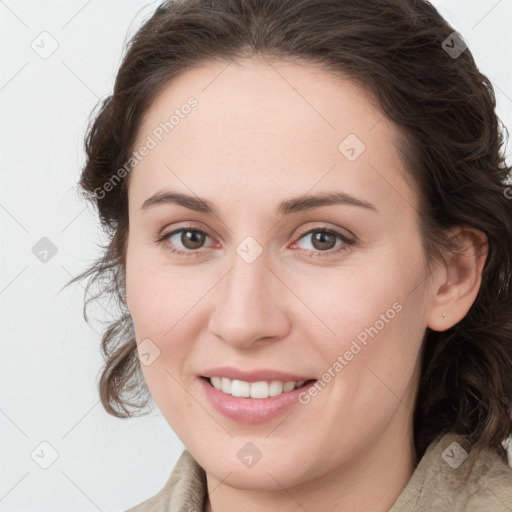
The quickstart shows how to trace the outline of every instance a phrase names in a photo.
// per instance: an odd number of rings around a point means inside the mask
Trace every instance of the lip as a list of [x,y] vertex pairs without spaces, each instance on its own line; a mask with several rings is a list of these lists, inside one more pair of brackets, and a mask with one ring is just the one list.
[[230,367],[217,367],[204,370],[201,377],[224,377],[233,380],[239,380],[252,383],[253,382],[277,380],[285,382],[292,381],[298,382],[303,380],[308,381],[316,378],[309,376],[303,376],[296,374],[289,373],[276,370],[266,369],[257,369],[249,371],[242,371],[236,368]]
[[[281,415],[290,408],[299,403],[298,397],[317,381],[314,379],[310,379],[302,386],[291,391],[283,393],[277,396],[260,399],[256,399],[241,397],[235,397],[219,390],[212,386],[207,378],[203,377],[199,377],[200,384],[207,399],[215,410],[226,417],[234,421],[250,424],[256,424],[271,420]],[[252,380],[251,382],[256,382],[259,380]],[[269,379],[272,380],[282,380],[280,379]]]

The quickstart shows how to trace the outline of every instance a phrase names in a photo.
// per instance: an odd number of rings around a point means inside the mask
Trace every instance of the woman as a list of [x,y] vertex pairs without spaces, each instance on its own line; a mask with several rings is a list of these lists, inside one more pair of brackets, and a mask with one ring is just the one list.
[[112,237],[101,260],[84,274],[116,297],[121,308],[118,320],[103,334],[102,346],[106,361],[99,387],[103,404],[109,413],[124,418],[143,411],[152,398],[186,448],[161,492],[130,511],[393,511],[503,511],[512,509],[512,476],[503,442],[511,435],[512,303],[512,210],[500,128],[492,85],[478,70],[463,40],[429,3],[421,0],[185,0],[163,3],[132,39],[119,71],[112,96],[103,101],[86,139],[87,160],[80,183]]

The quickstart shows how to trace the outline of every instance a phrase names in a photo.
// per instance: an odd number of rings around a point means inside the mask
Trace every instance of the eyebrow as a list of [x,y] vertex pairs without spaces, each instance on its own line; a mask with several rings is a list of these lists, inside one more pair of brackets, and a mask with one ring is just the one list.
[[[371,210],[378,212],[377,208],[372,204],[362,199],[347,194],[342,192],[326,192],[313,195],[305,195],[289,199],[281,202],[277,210],[280,215],[287,215],[300,212],[305,211],[324,206],[335,205],[346,205],[355,206]],[[144,210],[156,205],[167,204],[176,204],[197,212],[213,216],[218,215],[216,209],[212,203],[205,199],[181,193],[168,191],[162,191],[153,195],[143,202],[141,210]]]

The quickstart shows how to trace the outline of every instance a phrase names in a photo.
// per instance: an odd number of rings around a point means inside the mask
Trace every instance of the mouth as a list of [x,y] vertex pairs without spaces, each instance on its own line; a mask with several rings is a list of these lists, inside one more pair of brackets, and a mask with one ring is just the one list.
[[266,422],[282,416],[285,412],[303,402],[300,396],[309,392],[308,388],[319,382],[301,373],[290,373],[279,370],[263,369],[255,369],[251,371],[242,371],[238,368],[230,367],[203,369],[204,374],[197,377],[204,396],[215,411],[237,423],[256,424]]
[[272,397],[279,396],[298,389],[309,387],[312,383],[316,382],[316,379],[303,380],[297,381],[281,381],[277,380],[265,381],[251,382],[223,377],[214,376],[210,377],[204,376],[200,378],[207,382],[210,386],[227,395],[239,398],[258,399],[267,399]]

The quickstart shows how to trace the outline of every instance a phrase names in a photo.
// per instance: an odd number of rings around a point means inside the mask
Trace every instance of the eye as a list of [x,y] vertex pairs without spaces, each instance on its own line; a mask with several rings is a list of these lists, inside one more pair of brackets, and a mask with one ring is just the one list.
[[[312,249],[308,248],[304,248],[310,256],[317,257],[321,257],[336,254],[342,251],[347,250],[349,246],[355,244],[355,239],[341,231],[334,228],[321,227],[317,227],[302,234],[299,239],[300,240],[310,238]],[[295,242],[291,247],[298,247],[298,242]],[[341,241],[337,246],[336,244],[337,240]],[[335,251],[331,249],[336,248]]]
[[[179,255],[197,255],[201,253],[198,250],[205,244],[205,240],[211,237],[205,232],[195,227],[190,226],[188,227],[183,227],[162,235],[157,241],[158,242],[166,245],[166,248]],[[186,250],[180,250],[180,245],[185,249]]]
[[[299,241],[310,237],[312,248],[302,248],[310,257],[327,257],[348,250],[349,246],[357,244],[355,238],[335,228],[322,226],[318,226],[308,231],[303,231],[299,239],[291,245],[291,248],[300,248]],[[156,240],[159,243],[164,244],[165,248],[171,252],[180,256],[199,256],[204,252],[199,250],[206,245],[206,241],[211,238],[206,232],[194,226],[183,226],[181,228],[165,233]],[[336,245],[337,241],[341,242]]]

